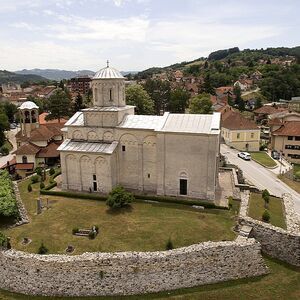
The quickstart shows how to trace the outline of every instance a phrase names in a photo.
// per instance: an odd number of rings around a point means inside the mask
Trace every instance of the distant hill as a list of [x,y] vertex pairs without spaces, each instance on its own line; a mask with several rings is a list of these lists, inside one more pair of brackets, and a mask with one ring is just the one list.
[[[28,75],[28,74],[32,75],[36,75],[44,77],[50,80],[54,80],[59,81],[65,79],[70,79],[74,77],[83,76],[94,76],[95,72],[90,70],[84,70],[72,71],[56,69],[32,69],[28,70],[26,69],[22,69],[24,70],[16,71],[15,73],[24,75]],[[121,72],[124,76],[130,73],[134,75],[134,74],[138,73],[135,71],[123,71],[125,72]]]
[[22,70],[14,72],[18,74],[28,75],[28,74],[41,76],[46,78],[50,80],[54,80],[59,81],[65,79],[69,79],[75,77],[89,75],[87,76],[92,76],[96,73],[95,72],[88,70],[84,70],[72,71],[56,69],[34,69],[26,70],[28,69],[24,69]]
[[32,82],[32,83],[36,82],[47,81],[47,79],[43,77],[38,75],[34,75],[30,74],[31,75],[18,74],[4,70],[0,70],[0,84],[11,82],[17,83],[21,84],[25,82]]
[[282,58],[287,56],[291,56],[300,58],[300,46],[296,47],[289,48],[287,47],[283,47],[260,49],[247,49],[241,50],[237,47],[215,51],[209,54],[207,58],[205,57],[201,57],[191,61],[185,61],[164,67],[153,67],[137,73],[137,78],[146,78],[150,77],[154,74],[177,70],[181,70],[187,73],[192,74],[197,69],[196,65],[201,73],[201,69],[204,69],[204,63],[206,60],[211,63],[219,61],[228,63],[234,67],[235,62],[240,66],[244,66],[248,67],[250,61],[253,61],[253,65],[258,64],[259,60],[263,59]]

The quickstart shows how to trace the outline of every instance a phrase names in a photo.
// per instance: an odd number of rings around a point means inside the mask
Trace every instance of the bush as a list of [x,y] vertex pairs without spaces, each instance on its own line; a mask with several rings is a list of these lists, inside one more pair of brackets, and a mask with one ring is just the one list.
[[37,175],[33,175],[31,178],[31,180],[32,184],[37,183],[39,180],[39,176]]
[[37,167],[35,170],[36,174],[40,176],[42,176],[42,173],[43,171],[41,167]]
[[0,247],[7,248],[8,244],[8,239],[1,231],[0,233]]
[[32,192],[32,188],[31,184],[28,184],[27,188],[28,192]]
[[88,237],[90,238],[88,239],[95,239],[95,238],[97,234],[97,232],[91,230],[89,233]]
[[38,250],[38,254],[47,254],[48,253],[48,249],[45,247],[43,243],[42,242]]
[[2,219],[2,216],[9,217],[17,217],[18,215],[18,211],[17,207],[15,194],[13,189],[13,185],[9,174],[6,170],[0,170],[0,219]]
[[262,196],[263,200],[265,197],[269,197],[270,195],[269,191],[266,189],[264,191],[263,189]]
[[260,144],[259,151],[265,151],[265,150],[267,146],[265,144],[262,144],[261,146]]
[[9,154],[9,148],[6,146],[2,146],[0,150],[1,153],[5,156]]
[[108,199],[107,197],[106,204],[111,208],[121,208],[127,206],[133,201],[134,201],[134,197],[133,194],[126,191],[125,190],[122,186],[116,186],[116,187],[112,189],[112,190],[109,194]]
[[262,220],[265,222],[269,222],[270,220],[270,214],[268,210],[265,210],[262,216]]
[[54,168],[50,168],[49,172],[50,176],[51,176],[55,174],[55,169]]
[[170,238],[169,239],[166,244],[165,249],[168,250],[172,250],[174,247],[172,242]]
[[76,227],[72,229],[72,234],[74,235],[79,232],[79,228],[77,227]]
[[228,205],[229,209],[231,209],[233,205],[233,198],[234,197],[230,196],[228,198]]
[[295,177],[296,179],[300,179],[300,170],[295,173]]
[[45,187],[45,186],[44,182],[41,182],[40,185],[40,189],[44,189]]

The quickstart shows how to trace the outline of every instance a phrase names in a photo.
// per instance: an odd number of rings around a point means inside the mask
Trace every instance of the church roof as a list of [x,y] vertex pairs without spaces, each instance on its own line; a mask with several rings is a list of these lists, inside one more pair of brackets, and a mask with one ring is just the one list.
[[108,154],[112,154],[117,146],[119,142],[115,141],[111,143],[97,142],[73,141],[75,140],[73,140],[67,139],[58,147],[57,151],[68,151],[94,153]]
[[79,111],[80,112],[76,112],[65,124],[67,126],[83,126],[84,124],[84,118],[83,113]]
[[216,112],[212,114],[169,114],[167,119],[162,128],[156,131],[167,132],[190,133],[203,134],[219,134],[220,126],[220,113]]
[[117,70],[113,68],[109,67],[109,65],[106,65],[108,66],[100,70],[94,75],[93,79],[124,79],[123,75]]
[[127,115],[122,122],[118,127],[119,128],[132,129],[148,129],[157,130],[161,129],[165,122],[169,114],[170,113],[165,113],[164,116],[142,115]]

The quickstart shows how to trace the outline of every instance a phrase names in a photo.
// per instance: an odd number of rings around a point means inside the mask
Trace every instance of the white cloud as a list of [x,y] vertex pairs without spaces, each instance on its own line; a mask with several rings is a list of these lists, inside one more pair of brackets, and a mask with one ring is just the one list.
[[12,27],[19,29],[23,29],[30,30],[30,31],[39,29],[38,27],[28,23],[24,22],[19,22],[11,24],[11,28]]

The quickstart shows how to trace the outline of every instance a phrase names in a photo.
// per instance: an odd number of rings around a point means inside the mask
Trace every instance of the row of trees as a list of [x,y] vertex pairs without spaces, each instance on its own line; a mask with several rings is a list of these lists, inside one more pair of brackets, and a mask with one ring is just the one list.
[[211,106],[210,95],[207,93],[203,93],[190,99],[190,94],[185,89],[177,88],[171,91],[170,83],[166,81],[148,79],[143,86],[138,84],[129,86],[126,90],[126,100],[127,104],[136,106],[136,114],[150,115],[153,114],[159,115],[166,111],[173,113],[185,113],[186,109],[188,109],[190,113],[211,113]]

